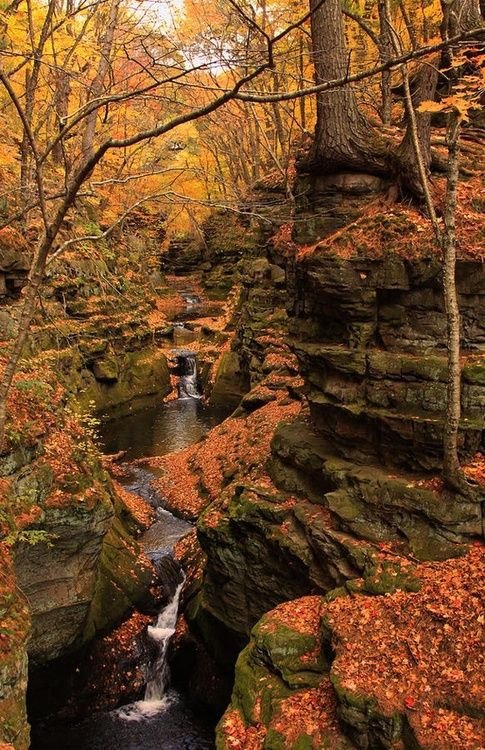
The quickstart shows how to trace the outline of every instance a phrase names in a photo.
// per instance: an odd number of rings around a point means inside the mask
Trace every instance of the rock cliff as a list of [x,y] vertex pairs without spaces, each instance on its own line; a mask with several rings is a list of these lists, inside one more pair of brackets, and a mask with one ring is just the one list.
[[2,587],[7,628],[2,638],[2,646],[9,646],[10,657],[3,663],[0,708],[0,738],[21,749],[28,746],[28,732],[25,717],[25,700],[27,657],[32,670],[79,647],[98,633],[114,625],[134,606],[147,600],[155,572],[142,554],[130,530],[136,526],[133,520],[129,524],[130,511],[113,485],[92,442],[89,431],[67,407],[65,394],[50,369],[41,372],[25,370],[18,373],[9,398],[8,449],[0,458],[2,504],[0,515],[2,546],[10,550],[13,566],[2,574]]
[[[224,451],[219,454],[215,434],[211,433],[189,464],[196,473],[193,507],[207,507],[198,521],[198,538],[207,559],[200,593],[193,592],[185,614],[192,633],[219,666],[225,670],[259,618],[275,605],[301,596],[351,590],[351,581],[362,580],[366,592],[385,594],[408,585],[393,568],[375,582],[376,557],[385,549],[391,558],[415,563],[461,557],[483,536],[483,473],[478,469],[485,449],[483,411],[485,402],[483,305],[485,300],[485,274],[472,249],[460,256],[457,273],[462,322],[462,416],[459,441],[460,456],[471,484],[465,496],[447,489],[441,480],[443,420],[446,397],[446,351],[444,310],[441,295],[441,268],[422,217],[412,211],[390,215],[374,211],[363,231],[357,218],[338,216],[342,224],[354,220],[346,230],[310,245],[296,244],[292,230],[281,225],[272,240],[259,245],[259,256],[239,263],[240,305],[235,320],[236,333],[231,349],[232,366],[225,371],[221,391],[244,378],[248,392],[227,425]],[[352,747],[359,730],[367,743],[356,747],[389,747],[367,728],[343,731],[333,715],[320,743],[313,746],[308,738],[276,739],[270,719],[262,721],[263,731],[248,706],[258,704],[258,688],[250,688],[242,710],[237,684],[266,682],[265,669],[252,646],[238,664],[234,705],[240,716],[229,713],[229,727],[239,723],[248,734],[236,735],[242,745],[230,744],[230,728],[219,747],[289,748]],[[274,425],[273,436],[260,455],[257,470],[249,473],[243,461],[233,461],[232,448],[240,432],[234,425],[263,414],[269,406],[293,403],[291,416]],[[387,247],[379,237],[379,247],[359,246],[353,233],[371,233],[377,227],[388,232]],[[220,455],[219,474],[198,469],[202,455]],[[315,710],[335,701],[334,688],[327,682]],[[396,743],[401,736],[395,726],[389,734]],[[213,477],[210,492],[204,475]],[[288,605],[288,617],[299,610]],[[472,567],[470,588],[478,569]],[[283,684],[281,696],[290,698]]]

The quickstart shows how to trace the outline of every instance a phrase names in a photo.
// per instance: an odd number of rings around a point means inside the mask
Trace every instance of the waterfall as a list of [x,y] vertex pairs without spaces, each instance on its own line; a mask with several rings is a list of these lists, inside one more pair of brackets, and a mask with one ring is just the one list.
[[170,677],[170,671],[166,656],[170,640],[175,631],[178,613],[179,601],[185,578],[184,576],[177,587],[171,600],[159,614],[156,624],[148,627],[148,635],[158,643],[159,652],[156,660],[152,668],[150,678],[147,683],[145,692],[144,701],[148,703],[157,702],[161,700],[168,686]]
[[200,399],[201,397],[197,380],[197,366],[195,354],[191,352],[185,352],[177,354],[177,367],[180,377],[178,388],[179,398],[184,399],[189,398]]

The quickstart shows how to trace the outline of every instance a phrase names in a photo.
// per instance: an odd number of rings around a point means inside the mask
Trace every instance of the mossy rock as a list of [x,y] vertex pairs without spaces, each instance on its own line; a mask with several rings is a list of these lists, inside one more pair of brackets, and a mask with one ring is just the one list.
[[231,500],[229,508],[229,517],[233,519],[242,520],[264,527],[268,524],[275,524],[282,523],[289,513],[287,509],[281,508],[274,504],[281,498],[266,497],[258,493],[255,489],[248,487],[247,488],[239,487]]
[[[142,408],[150,402],[155,394],[161,399],[171,391],[170,375],[166,356],[158,348],[147,348],[139,351],[129,352],[119,356],[100,359],[102,370],[98,371],[93,365],[93,372],[79,364],[77,369],[71,369],[63,378],[68,389],[75,397],[80,409],[91,411],[93,403],[97,412],[109,412],[111,417],[133,409]],[[100,377],[95,376],[97,371]]]
[[471,384],[485,386],[485,357],[483,360],[467,363],[464,368],[462,377],[464,381]]
[[403,727],[403,716],[398,712],[387,715],[382,712],[376,701],[372,696],[346,689],[342,684],[340,677],[331,670],[330,679],[337,695],[338,705],[337,712],[351,739],[358,739],[358,747],[390,748],[402,737]]
[[395,593],[397,591],[411,592],[415,593],[419,591],[421,587],[421,581],[413,574],[413,570],[408,568],[403,568],[397,561],[396,563],[384,562],[380,568],[373,573],[369,572],[365,575],[363,579],[356,579],[347,582],[346,588],[351,594],[362,593],[370,595],[382,595]]
[[222,357],[217,370],[213,387],[210,396],[210,403],[214,405],[226,405],[231,404],[237,406],[244,395],[248,390],[248,384],[247,379],[241,368],[240,360],[236,352],[230,351],[224,353]]
[[124,528],[120,520],[115,517],[111,526],[104,539],[98,567],[98,574],[95,588],[83,634],[83,642],[91,639],[96,633],[116,624],[131,608],[143,601],[152,582],[153,572],[151,566],[141,564],[139,557],[140,549]]
[[231,701],[232,705],[238,708],[248,723],[256,719],[254,712],[256,705],[259,705],[261,721],[266,724],[271,721],[278,701],[289,696],[292,690],[275,674],[270,672],[264,667],[259,665],[254,660],[251,645],[242,651],[236,663],[235,686]]
[[113,383],[118,380],[119,372],[119,363],[115,356],[108,356],[96,360],[93,365],[93,374],[98,382]]
[[371,350],[367,356],[369,367],[369,374],[376,377],[391,377],[407,379],[412,378],[417,380],[446,382],[447,376],[447,368],[446,357],[429,354],[415,355],[375,350]]
[[271,615],[263,617],[253,631],[253,659],[259,662],[266,663],[273,669],[277,670],[287,685],[291,688],[316,687],[320,683],[321,674],[325,667],[325,661],[318,638],[314,635],[302,633],[297,630],[278,623]]

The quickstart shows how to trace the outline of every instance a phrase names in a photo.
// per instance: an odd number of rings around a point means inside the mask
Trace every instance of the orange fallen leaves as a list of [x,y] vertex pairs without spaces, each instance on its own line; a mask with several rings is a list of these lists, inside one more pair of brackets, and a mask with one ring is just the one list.
[[485,487],[485,454],[478,452],[463,468],[466,477]]
[[[191,519],[195,518],[212,502],[217,499],[223,487],[238,477],[247,480],[265,475],[264,464],[270,451],[270,444],[276,425],[282,420],[288,421],[299,413],[301,406],[299,402],[282,403],[278,400],[264,405],[246,417],[228,419],[211,431],[203,441],[178,452],[149,460],[150,465],[163,471],[163,475],[154,482],[155,489],[164,497],[167,507],[178,514]],[[275,396],[287,395],[276,392]]]
[[[422,589],[416,593],[397,592],[387,596],[340,598],[329,604],[326,613],[334,632],[337,655],[332,670],[346,690],[373,697],[386,716],[396,711],[410,710],[420,716],[415,725],[426,733],[425,727],[432,723],[429,717],[445,702],[453,715],[461,713],[463,706],[472,705],[474,711],[485,711],[485,656],[483,650],[483,625],[480,621],[483,609],[485,551],[482,546],[472,546],[466,557],[442,562],[424,563],[416,567],[415,574],[422,582]],[[476,722],[467,716],[460,734],[460,749],[476,750]],[[444,749],[453,746],[455,738],[446,731],[445,721],[441,730],[441,739],[430,746]],[[374,609],[371,629],[363,615],[370,600]],[[473,724],[468,737],[465,728]]]

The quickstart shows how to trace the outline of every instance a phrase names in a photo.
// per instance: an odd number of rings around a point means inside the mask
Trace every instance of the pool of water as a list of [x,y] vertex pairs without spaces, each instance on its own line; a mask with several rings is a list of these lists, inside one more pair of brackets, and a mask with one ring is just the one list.
[[201,439],[211,428],[219,423],[229,414],[230,410],[207,406],[197,399],[179,399],[164,403],[160,403],[127,416],[106,422],[99,427],[100,446],[104,452],[110,454],[125,451],[124,460],[129,461],[137,458],[163,455],[183,448]]
[[110,712],[102,712],[74,726],[68,727],[58,727],[47,734],[38,733],[34,734],[31,750],[211,750],[215,747],[213,728],[200,717],[195,715],[186,704],[182,696],[174,690],[169,690],[160,701],[149,703],[141,701]]

